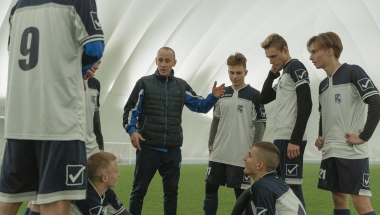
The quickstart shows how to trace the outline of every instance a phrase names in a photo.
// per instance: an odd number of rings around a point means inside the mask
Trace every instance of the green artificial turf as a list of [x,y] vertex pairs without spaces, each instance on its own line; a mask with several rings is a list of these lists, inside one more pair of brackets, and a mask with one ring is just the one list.
[[[181,175],[179,187],[178,211],[178,215],[203,215],[203,204],[205,185],[204,179],[207,165],[203,164],[184,164],[181,168]],[[304,178],[303,189],[308,215],[325,215],[332,214],[333,206],[330,192],[317,189],[317,182],[319,174],[319,164],[304,164]],[[142,215],[163,215],[163,193],[160,174],[156,173],[156,175],[153,179],[146,195],[144,202]],[[132,188],[134,165],[120,165],[119,170],[121,175],[118,181],[118,185],[114,189],[120,201],[123,202],[125,207],[128,208],[130,195]],[[373,196],[371,200],[372,205],[377,213],[380,213],[380,165],[370,165],[371,177],[371,188]],[[219,192],[219,200],[218,215],[229,215],[235,202],[235,198],[233,189],[224,187],[220,187]],[[350,197],[350,207],[352,215],[357,215]],[[23,215],[24,208],[26,207],[26,202],[20,207],[19,215]]]

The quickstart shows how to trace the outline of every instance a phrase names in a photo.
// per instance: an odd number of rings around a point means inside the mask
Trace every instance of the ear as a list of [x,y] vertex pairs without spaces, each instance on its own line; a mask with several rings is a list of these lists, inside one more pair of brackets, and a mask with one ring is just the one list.
[[108,176],[106,174],[102,174],[101,177],[101,181],[103,182],[107,182],[108,180]]
[[157,58],[155,58],[155,62],[157,66],[158,65],[157,62]]
[[286,54],[288,54],[289,50],[288,52],[288,48],[289,47],[285,46],[282,51]]
[[174,60],[173,66],[174,68],[177,62],[177,60]]
[[245,77],[247,75],[248,71],[249,70],[245,70]]
[[327,51],[328,56],[333,56],[334,54],[334,52],[333,48],[328,48]]
[[263,162],[259,162],[257,166],[257,169],[260,170],[264,168],[264,163]]

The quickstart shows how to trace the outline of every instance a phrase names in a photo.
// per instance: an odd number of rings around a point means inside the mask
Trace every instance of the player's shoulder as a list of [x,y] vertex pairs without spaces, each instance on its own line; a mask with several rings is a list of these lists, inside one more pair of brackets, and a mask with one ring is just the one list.
[[288,67],[291,68],[289,69],[293,71],[301,69],[306,70],[306,68],[302,62],[297,59],[293,59],[288,63]]

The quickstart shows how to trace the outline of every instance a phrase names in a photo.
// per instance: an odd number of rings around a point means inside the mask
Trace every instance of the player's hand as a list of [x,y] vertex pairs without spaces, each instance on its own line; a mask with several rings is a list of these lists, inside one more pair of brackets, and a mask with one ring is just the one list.
[[276,74],[283,69],[281,68],[283,67],[279,67],[272,64],[271,70],[270,71],[275,74]]
[[130,137],[131,142],[134,147],[139,150],[141,150],[141,148],[139,142],[140,140],[145,141],[145,139],[137,132],[133,132],[131,136]]
[[103,153],[105,151],[102,149],[100,149],[100,152]]
[[287,153],[287,157],[290,159],[296,158],[299,154],[300,156],[300,147],[297,145],[290,143],[288,145]]
[[319,149],[317,150],[321,150],[322,146],[323,148],[324,142],[324,138],[320,136],[316,139],[315,144],[315,146]]
[[93,70],[93,68],[92,68],[88,70],[87,71],[84,77],[83,78],[84,80],[88,80],[90,78],[94,77],[94,73],[95,74]]
[[212,94],[217,98],[219,98],[224,95],[225,91],[225,85],[224,83],[221,85],[217,87],[216,88],[217,82],[215,81],[213,86],[212,89]]
[[209,146],[209,158],[211,154],[211,153],[213,149],[213,146]]
[[365,141],[360,138],[359,135],[352,134],[352,133],[347,132],[345,133],[346,143],[351,147],[353,147],[353,145],[359,145],[365,143]]

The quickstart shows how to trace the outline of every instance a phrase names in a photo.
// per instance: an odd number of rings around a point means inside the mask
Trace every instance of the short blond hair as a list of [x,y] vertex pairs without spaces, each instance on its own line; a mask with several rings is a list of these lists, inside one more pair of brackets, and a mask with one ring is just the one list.
[[283,48],[287,46],[287,43],[283,37],[276,33],[272,33],[261,43],[261,47],[264,49],[267,49],[271,47],[274,47],[282,52]]
[[102,174],[107,171],[109,166],[111,162],[116,160],[117,158],[114,154],[107,152],[99,152],[92,155],[88,158],[87,167],[88,165],[88,178],[92,181],[96,181],[101,175]]
[[265,166],[267,172],[275,171],[279,163],[280,157],[279,149],[274,144],[270,142],[266,142],[262,141],[263,142],[257,142],[252,146],[257,148],[258,150],[256,155],[258,160],[259,161],[263,162]]
[[236,52],[235,55],[230,55],[227,60],[227,65],[230,66],[240,65],[244,67],[245,68],[246,68],[246,64],[247,60],[245,56],[242,53]]
[[343,46],[341,40],[337,34],[333,32],[327,32],[325,33],[320,33],[319,35],[315,36],[314,36],[308,40],[307,45],[308,50],[310,50],[310,46],[313,44],[319,50],[332,48],[334,52],[334,56],[338,59],[339,59],[340,55],[343,50]]

